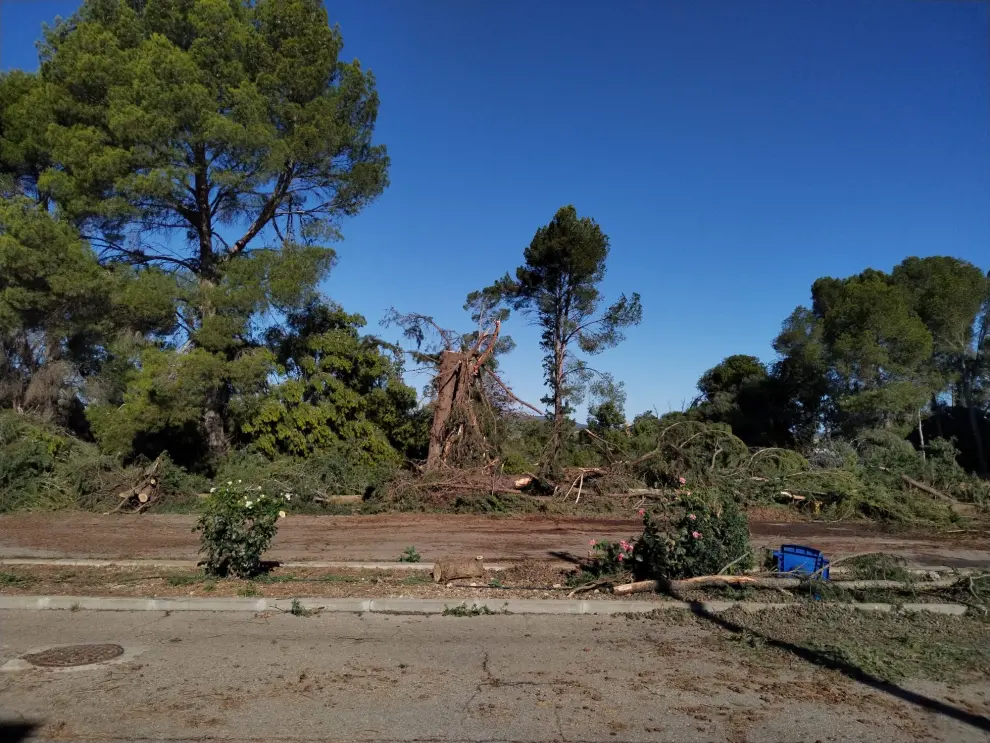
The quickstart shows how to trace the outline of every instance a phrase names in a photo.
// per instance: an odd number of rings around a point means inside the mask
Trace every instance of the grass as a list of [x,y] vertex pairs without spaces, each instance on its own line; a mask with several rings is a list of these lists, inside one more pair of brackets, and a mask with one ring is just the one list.
[[419,563],[421,560],[421,556],[416,549],[415,546],[408,546],[400,555],[398,559],[399,562],[408,563]]
[[14,573],[0,572],[0,587],[24,587],[32,584],[36,582],[36,579],[30,576],[19,575]]
[[243,597],[255,597],[262,596],[255,583],[249,581],[242,588],[238,590],[237,595]]
[[499,613],[492,610],[486,605],[472,604],[469,608],[465,602],[461,604],[453,607],[445,606],[442,616],[465,617],[473,617],[485,615],[495,615]]
[[205,578],[204,574],[198,573],[196,574],[170,574],[165,579],[166,584],[173,587],[187,586],[202,582]]
[[956,681],[968,675],[990,675],[990,618],[973,615],[954,617],[924,613],[908,614],[853,611],[819,604],[784,610],[769,610],[749,615],[737,609],[721,615],[740,629],[723,636],[727,646],[776,655],[796,655],[795,651],[811,654],[819,665],[834,667],[850,675],[861,672],[886,682],[898,682],[905,679],[926,679],[938,681]]
[[309,609],[304,607],[299,600],[294,598],[291,603],[289,613],[294,616],[305,617],[310,617],[320,613],[321,609]]
[[403,577],[397,582],[401,585],[409,586],[420,585],[427,585],[432,583],[433,579],[431,574],[427,572],[416,572]]

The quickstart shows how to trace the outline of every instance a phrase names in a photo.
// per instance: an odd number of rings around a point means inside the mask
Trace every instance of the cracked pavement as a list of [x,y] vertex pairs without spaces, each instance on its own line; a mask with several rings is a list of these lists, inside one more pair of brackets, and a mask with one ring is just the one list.
[[[129,662],[76,671],[33,670],[0,674],[0,717],[4,722],[31,721],[41,724],[35,740],[82,741],[566,741],[730,741],[984,741],[988,731],[938,712],[925,709],[796,658],[775,658],[726,647],[717,636],[725,631],[688,617],[625,618],[621,617],[503,616],[267,615],[0,611],[1,663],[44,645],[115,642],[135,651]],[[932,698],[970,704],[985,715],[987,686],[912,682],[911,690]]]

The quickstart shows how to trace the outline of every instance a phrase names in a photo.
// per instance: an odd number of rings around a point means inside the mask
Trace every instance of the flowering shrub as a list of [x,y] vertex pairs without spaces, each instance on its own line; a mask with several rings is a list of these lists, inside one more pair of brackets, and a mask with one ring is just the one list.
[[206,501],[206,508],[194,530],[201,532],[201,552],[205,553],[204,570],[209,575],[247,578],[259,573],[261,569],[261,556],[268,548],[277,530],[277,520],[285,517],[284,504],[291,499],[290,493],[278,497],[268,496],[258,487],[244,487],[229,480],[225,485],[211,489],[210,494]]
[[634,546],[631,541],[621,540],[617,543],[606,540],[596,540],[592,539],[589,543],[591,547],[591,563],[582,568],[583,574],[598,577],[610,575],[629,570]]
[[638,579],[676,579],[715,574],[738,558],[742,558],[732,567],[737,570],[745,569],[753,563],[750,549],[748,524],[733,500],[713,495],[706,497],[695,495],[680,499],[678,506],[684,509],[667,529],[663,529],[650,513],[639,511],[643,518],[644,533],[636,542],[632,557],[632,569]]

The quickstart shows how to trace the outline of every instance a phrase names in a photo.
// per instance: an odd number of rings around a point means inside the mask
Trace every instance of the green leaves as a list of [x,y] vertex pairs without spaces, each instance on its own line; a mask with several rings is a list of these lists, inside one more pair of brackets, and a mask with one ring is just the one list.
[[575,355],[575,347],[589,354],[597,354],[623,341],[623,329],[641,322],[642,314],[639,295],[622,296],[596,318],[602,298],[598,286],[605,275],[609,244],[608,238],[592,218],[580,218],[572,205],[558,210],[549,224],[538,229],[531,243],[524,251],[524,265],[517,268],[514,279],[508,274],[487,289],[468,296],[469,304],[498,296],[504,304],[532,314],[543,329],[541,345],[545,355],[543,365],[549,394],[542,400],[551,408],[553,432],[543,465],[545,475],[556,475],[559,465],[564,419],[580,396],[593,374],[586,362]]

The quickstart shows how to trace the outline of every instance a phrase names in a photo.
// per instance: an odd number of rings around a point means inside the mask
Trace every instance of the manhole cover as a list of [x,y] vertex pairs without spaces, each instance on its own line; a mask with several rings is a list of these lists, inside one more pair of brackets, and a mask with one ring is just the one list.
[[76,645],[54,648],[40,652],[23,656],[23,660],[40,667],[72,667],[104,662],[120,657],[124,652],[123,647],[115,644],[90,644],[88,645]]

